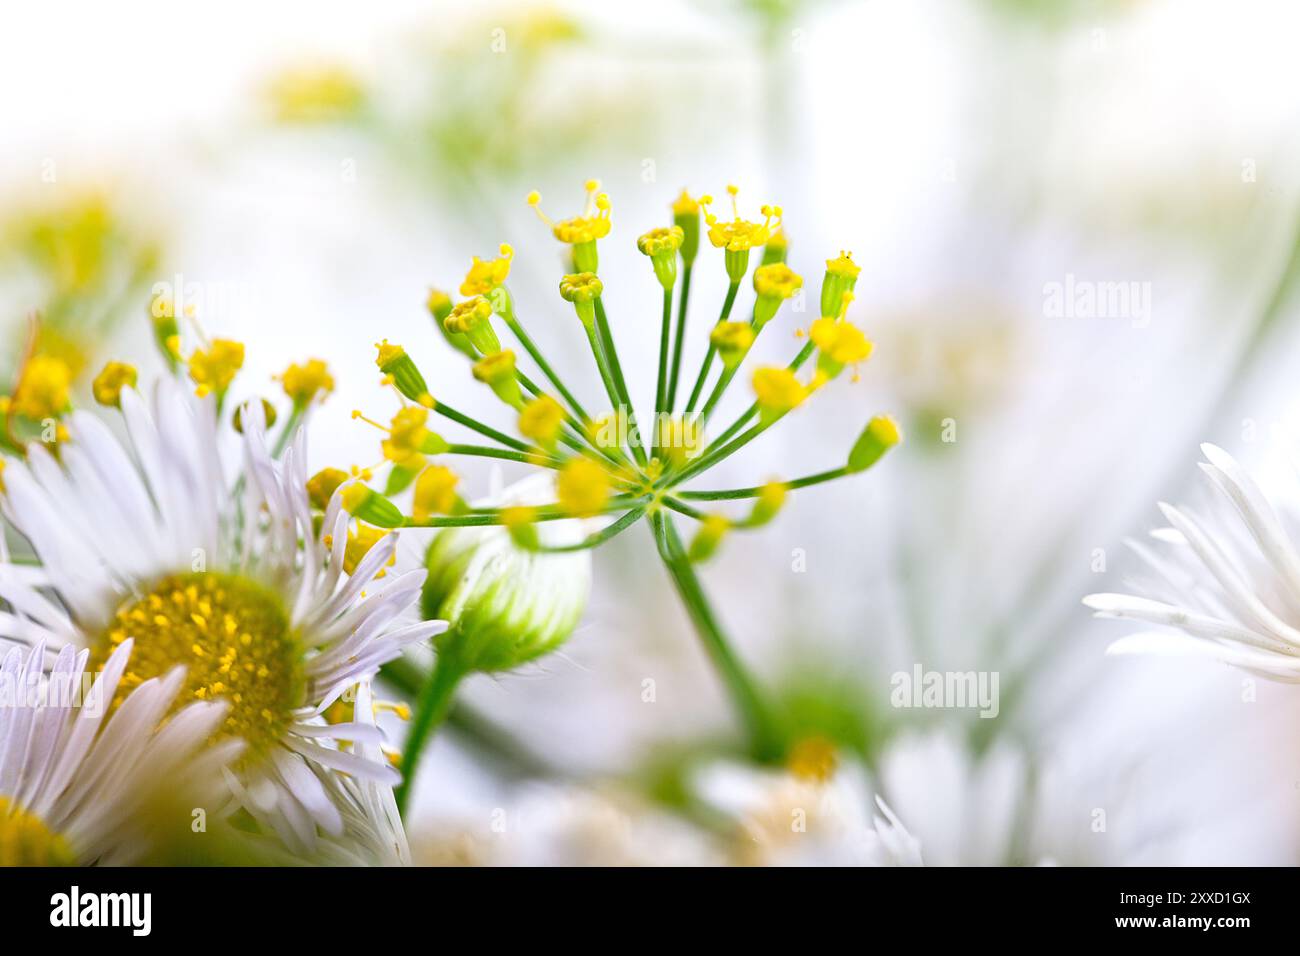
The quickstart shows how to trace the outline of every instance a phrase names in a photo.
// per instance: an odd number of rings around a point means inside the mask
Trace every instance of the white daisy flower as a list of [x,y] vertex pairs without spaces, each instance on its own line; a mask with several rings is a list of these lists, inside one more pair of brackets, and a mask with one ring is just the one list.
[[422,570],[387,576],[397,536],[384,534],[358,559],[349,550],[349,519],[336,490],[317,529],[309,506],[302,431],[278,462],[266,447],[261,406],[256,401],[242,408],[241,466],[229,477],[220,458],[214,398],[194,399],[178,381],[160,381],[151,406],[131,387],[121,390],[120,404],[129,440],[121,444],[101,421],[86,410],[71,413],[58,460],[38,444],[4,471],[0,511],[30,543],[40,562],[38,579],[0,561],[0,596],[13,610],[0,615],[0,637],[90,650],[91,666],[103,664],[117,646],[133,639],[135,650],[120,683],[128,690],[185,665],[182,699],[222,699],[229,703],[222,730],[247,744],[231,775],[241,803],[254,818],[273,828],[293,853],[312,854],[322,836],[335,839],[349,835],[363,807],[374,810],[378,799],[365,786],[392,787],[399,775],[378,753],[379,732],[370,718],[330,724],[322,715],[344,692],[364,682],[405,647],[441,632],[444,623],[420,621],[414,611],[425,576]]
[[1206,656],[1258,675],[1282,682],[1300,682],[1300,561],[1294,544],[1296,528],[1277,513],[1252,478],[1229,454],[1212,444],[1200,446],[1208,461],[1200,465],[1211,487],[1210,506],[1202,511],[1159,504],[1170,526],[1152,532],[1158,547],[1129,542],[1148,567],[1149,575],[1137,585],[1143,596],[1109,593],[1088,595],[1083,601],[1102,618],[1123,618],[1161,627],[1135,633],[1112,644],[1107,653]]
[[805,767],[787,771],[723,762],[702,767],[693,777],[693,791],[710,807],[735,822],[738,863],[785,866],[923,866],[921,846],[881,797],[872,798],[866,772],[854,763],[841,764],[833,758],[812,774]]
[[156,782],[182,780],[202,791],[220,765],[236,757],[243,744],[233,737],[204,750],[212,734],[219,729],[228,707],[224,702],[194,702],[175,712],[160,729],[160,721],[174,707],[185,681],[181,667],[141,682],[115,706],[110,706],[130,666],[131,644],[129,639],[113,650],[88,693],[82,694],[89,651],[66,643],[57,654],[48,675],[42,674],[45,645],[39,640],[30,651],[12,647],[0,663],[0,682],[7,697],[0,711],[0,865],[126,865],[152,848],[146,807],[157,799]]

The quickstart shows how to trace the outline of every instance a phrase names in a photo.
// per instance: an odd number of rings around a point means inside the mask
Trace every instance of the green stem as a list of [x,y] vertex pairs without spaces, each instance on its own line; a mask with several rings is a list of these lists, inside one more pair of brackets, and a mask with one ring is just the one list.
[[[462,699],[454,700],[443,725],[447,731],[456,734],[461,741],[488,759],[510,779],[523,779],[561,776],[562,772],[526,747],[507,730],[476,710]],[[429,672],[404,655],[382,666],[379,674],[394,690],[410,699],[417,698],[428,677]]]
[[[688,414],[693,410],[700,396],[713,360],[716,354],[716,348],[710,343],[685,409]],[[739,282],[731,282],[718,320],[719,324],[728,320],[732,308],[736,299],[739,287]]]
[[659,420],[665,409],[665,403],[667,398],[669,349],[672,315],[672,288],[665,288],[663,294],[663,302],[655,408],[655,419],[652,429],[652,458],[657,451],[659,430],[658,426]]
[[699,581],[688,559],[671,519],[662,513],[657,513],[651,518],[659,553],[694,624],[707,653],[729,692],[733,705],[745,728],[753,758],[763,762],[774,762],[782,756],[784,748],[779,729],[752,678],[732,649],[718,622]]
[[692,264],[686,264],[682,271],[682,282],[678,308],[678,314],[674,339],[672,363],[665,409],[671,413],[675,406],[682,357],[692,271]]
[[565,553],[586,550],[596,547],[611,539],[638,521],[645,512],[645,506],[629,511],[616,521],[600,531],[588,536],[580,542],[571,545],[555,546],[538,545],[536,551],[544,553]]
[[540,369],[545,377],[556,389],[568,404],[579,421],[586,423],[590,421],[590,416],[547,361],[532,339],[525,331],[517,317],[506,317],[505,321],[512,332]]
[[272,452],[272,457],[278,460],[282,456],[304,415],[305,409],[299,405],[295,403],[274,445]]
[[646,453],[642,446],[635,414],[626,385],[612,334],[601,298],[597,297],[594,301],[596,323],[609,367],[621,404],[626,410],[628,425],[628,440],[630,449],[638,464],[643,467],[649,462]]
[[433,670],[421,692],[406,741],[402,762],[402,781],[394,793],[398,809],[404,817],[420,759],[432,733],[448,714],[456,688],[465,675],[465,671],[440,655],[436,660]]
[[[763,491],[764,485],[755,487],[723,490],[693,491],[678,491],[677,496],[690,500],[731,500],[758,497]],[[781,483],[789,490],[795,490],[843,477],[850,473],[846,466],[813,474]]]
[[522,452],[506,449],[499,449],[486,446],[459,444],[450,444],[447,448],[447,453],[475,457],[484,457],[512,461],[554,469],[562,466],[563,462],[556,458],[544,454],[533,452]]
[[[749,423],[758,413],[759,409],[757,403],[753,403],[749,408],[708,446],[705,450],[706,455],[715,449],[720,447]],[[796,371],[807,361],[816,347],[810,340],[802,348],[798,354],[788,367],[791,371]]]
[[481,423],[439,400],[434,403],[433,411],[505,446],[523,452],[532,452],[529,445]]

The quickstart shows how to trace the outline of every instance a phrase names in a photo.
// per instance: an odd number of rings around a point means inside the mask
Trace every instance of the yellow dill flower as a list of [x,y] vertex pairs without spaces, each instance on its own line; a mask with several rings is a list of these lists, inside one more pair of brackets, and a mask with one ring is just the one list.
[[131,365],[110,360],[92,382],[92,395],[99,404],[110,407],[120,407],[121,392],[124,387],[135,387],[138,379],[137,370]]
[[11,409],[15,414],[36,421],[58,416],[69,408],[72,371],[64,360],[50,356],[38,354],[32,357],[23,368],[11,401]]
[[317,509],[323,511],[327,508],[330,501],[338,487],[349,478],[349,474],[339,469],[328,467],[318,472],[307,481],[306,488],[310,503]]
[[650,230],[637,238],[637,248],[645,255],[651,257],[667,253],[676,254],[681,247],[685,231],[680,227],[675,225],[671,227],[661,227]]
[[431,435],[427,428],[428,410],[421,406],[405,406],[393,416],[389,430],[389,437],[381,442],[384,459],[405,467],[417,467],[423,463],[423,450],[426,439]]
[[188,362],[190,379],[197,385],[196,393],[201,397],[211,393],[223,395],[244,363],[245,349],[243,342],[225,339],[214,339],[207,350],[199,349],[192,353]]
[[657,433],[656,454],[662,457],[672,467],[679,468],[688,461],[698,456],[703,449],[703,425],[695,417],[674,417],[662,414],[657,421]]
[[376,365],[385,376],[385,384],[393,384],[402,395],[426,408],[433,408],[435,403],[417,366],[401,346],[391,344],[385,338],[381,343],[375,343],[377,350]]
[[557,480],[557,497],[562,508],[565,512],[576,517],[590,517],[600,514],[608,502],[611,492],[610,478],[605,469],[591,459],[579,457],[569,460],[562,469]]
[[732,199],[733,217],[732,222],[724,222],[708,210],[713,197],[701,197],[700,202],[706,212],[705,220],[708,226],[707,234],[712,246],[734,252],[747,251],[757,246],[764,245],[780,227],[781,207],[765,204],[759,209],[765,220],[759,224],[743,219],[739,213],[737,202],[738,187],[729,184],[726,188]]
[[724,515],[713,513],[704,517],[688,549],[688,558],[693,562],[702,562],[707,560],[715,553],[731,527],[731,521]]
[[525,404],[519,415],[518,428],[521,434],[545,448],[553,449],[557,443],[566,416],[563,406],[555,399],[547,394],[542,394]]
[[489,385],[497,396],[508,404],[517,407],[522,404],[522,395],[516,372],[516,356],[511,350],[503,350],[485,356],[473,365],[472,374],[479,381]]
[[902,433],[896,422],[890,416],[876,416],[871,419],[851,450],[846,470],[854,473],[862,471],[874,464],[890,449],[902,441]]
[[598,258],[596,241],[608,235],[611,227],[611,209],[608,195],[599,191],[599,181],[593,179],[586,182],[586,202],[582,215],[554,222],[540,210],[540,194],[534,190],[528,195],[527,201],[542,221],[551,227],[554,237],[564,243],[572,245],[575,271],[582,272],[597,272]]
[[[343,565],[347,574],[353,574],[365,555],[388,533],[383,529],[360,523],[355,531],[349,531],[347,544],[345,548]],[[396,562],[396,553],[386,565],[391,568]],[[385,573],[381,570],[377,576],[381,576]]]
[[681,225],[652,229],[638,238],[636,247],[645,255],[650,257],[657,277],[664,289],[672,289],[677,277],[677,255],[683,244],[685,233]]
[[540,194],[535,190],[528,195],[527,201],[542,221],[551,227],[555,238],[564,243],[576,245],[592,242],[608,235],[611,227],[611,208],[607,194],[599,192],[599,181],[592,179],[585,184],[586,201],[583,213],[579,216],[557,221],[551,220],[540,208]]
[[839,257],[826,261],[826,269],[821,292],[820,304],[822,316],[836,316],[841,314],[845,295],[853,292],[861,270],[853,261],[850,252],[841,251]]
[[765,422],[769,422],[797,407],[808,397],[809,392],[807,387],[798,381],[793,371],[787,368],[775,367],[763,367],[755,371],[752,382],[760,410],[760,416]]
[[710,333],[710,342],[717,351],[724,364],[730,369],[738,365],[754,342],[755,332],[752,326],[745,322],[718,322]]
[[559,289],[562,298],[574,304],[577,313],[584,326],[591,327],[595,320],[594,301],[603,293],[603,284],[595,272],[584,272],[565,275],[560,282]]
[[670,205],[675,225],[683,230],[683,239],[680,249],[683,262],[689,267],[693,262],[698,252],[700,236],[700,204],[683,188],[677,199]]
[[785,483],[778,481],[769,481],[762,486],[752,509],[748,522],[749,526],[756,527],[768,523],[774,518],[783,506],[788,494],[788,487]]
[[[426,307],[440,326],[452,309],[453,305],[452,299],[446,292],[436,288],[430,288],[429,294],[426,301]],[[473,266],[470,271],[473,272]]]
[[461,295],[467,296],[486,295],[506,281],[509,274],[513,255],[513,247],[503,243],[499,248],[500,258],[485,261],[473,256],[471,266],[459,290]]
[[760,297],[782,301],[790,298],[803,286],[803,278],[792,270],[787,264],[778,262],[760,266],[754,271],[753,285],[756,293]]
[[476,295],[455,305],[443,321],[444,328],[448,333],[465,335],[473,346],[482,354],[489,354],[500,351],[501,346],[491,322],[493,312],[491,304],[487,298],[481,295]]
[[517,546],[530,551],[537,547],[539,540],[535,525],[537,514],[536,509],[528,506],[508,506],[499,511],[499,520]]
[[290,398],[296,407],[304,408],[319,396],[323,398],[334,390],[335,381],[324,360],[318,359],[311,359],[303,364],[291,363],[279,377],[286,395]]
[[819,371],[833,378],[846,365],[854,364],[867,360],[873,349],[873,345],[859,328],[845,320],[823,317],[815,321],[811,327],[810,338],[819,350]]
[[267,89],[267,97],[276,119],[285,123],[317,123],[341,120],[356,114],[364,103],[364,90],[357,76],[344,66],[336,64],[314,64],[287,70],[276,76]]
[[416,480],[413,495],[413,517],[418,522],[422,522],[435,514],[448,514],[455,508],[459,500],[455,490],[460,478],[448,467],[437,465],[431,465],[423,470]]
[[678,196],[671,204],[671,210],[675,217],[684,216],[698,215],[700,211],[700,205],[698,201],[691,196],[687,190],[683,188]]

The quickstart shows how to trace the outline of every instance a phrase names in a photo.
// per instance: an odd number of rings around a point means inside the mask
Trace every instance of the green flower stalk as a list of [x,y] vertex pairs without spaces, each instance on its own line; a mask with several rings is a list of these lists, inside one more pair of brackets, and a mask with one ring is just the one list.
[[547,490],[530,478],[507,490],[495,504],[506,517],[501,527],[452,527],[436,533],[425,554],[427,574],[420,601],[425,620],[447,620],[449,628],[435,638],[436,664],[420,695],[405,750],[402,785],[396,794],[399,807],[405,807],[422,751],[434,730],[446,717],[459,684],[470,674],[512,671],[556,649],[571,635],[582,617],[590,593],[591,565],[589,550],[558,554],[543,554],[529,506],[522,504]]
[[[736,534],[751,533],[777,519],[789,494],[862,472],[878,463],[902,437],[889,417],[874,416],[843,458],[819,470],[741,488],[700,489],[696,480],[795,413],[818,393],[869,358],[872,344],[847,315],[859,269],[847,253],[829,260],[820,296],[821,312],[798,352],[786,365],[745,369],[757,334],[778,320],[782,304],[800,294],[804,281],[789,265],[779,206],[764,205],[760,223],[741,218],[730,186],[734,218],[725,222],[709,211],[712,198],[683,195],[672,205],[674,224],[645,232],[637,241],[663,291],[652,444],[644,448],[614,339],[614,313],[653,312],[650,305],[612,300],[598,272],[597,243],[611,234],[610,198],[591,180],[583,214],[557,223],[542,215],[557,239],[573,247],[574,269],[557,286],[584,330],[609,411],[589,414],[523,326],[505,284],[513,252],[503,245],[501,259],[473,264],[460,293],[471,297],[458,304],[430,300],[431,313],[444,312],[444,331],[464,336],[475,352],[471,372],[515,412],[518,438],[435,399],[411,357],[400,347],[381,344],[378,363],[403,405],[383,441],[385,460],[412,477],[419,501],[401,512],[402,526],[468,530],[441,531],[431,548],[424,612],[453,622],[437,642],[438,662],[426,685],[407,755],[408,772],[465,673],[508,670],[549,652],[571,633],[585,604],[587,578],[562,561],[585,555],[638,523],[648,523],[658,555],[733,703],[755,758],[781,759],[787,736],[764,694],[733,647],[696,571]],[[707,340],[704,362],[684,408],[676,407],[689,285],[702,231],[722,255],[729,291]],[[545,473],[537,503],[502,503],[469,508],[451,493],[456,477],[446,465],[428,460],[445,455],[487,456],[527,464]],[[733,379],[744,376],[755,397],[746,412],[715,434],[708,421]],[[431,411],[491,440],[485,445],[451,443],[420,429]],[[395,521],[393,493],[374,499],[347,488],[348,495],[374,524]],[[754,246],[763,248],[763,262],[753,274],[754,299],[746,320],[732,318]],[[586,518],[588,532],[579,539],[556,542],[548,523]],[[521,355],[502,348],[490,325],[499,316],[523,348]],[[527,358],[539,369],[546,388],[520,367]],[[696,526],[685,538],[676,525],[683,518]],[[712,387],[699,413],[695,406],[712,379]],[[673,341],[674,293],[680,287]]]

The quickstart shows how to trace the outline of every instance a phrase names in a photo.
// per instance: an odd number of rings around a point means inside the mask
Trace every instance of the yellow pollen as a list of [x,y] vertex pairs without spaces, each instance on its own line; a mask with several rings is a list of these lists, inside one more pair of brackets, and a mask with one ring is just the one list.
[[195,392],[201,397],[213,393],[220,395],[226,391],[244,362],[245,348],[241,342],[225,339],[214,339],[207,350],[200,349],[193,352],[188,362],[190,377],[197,387]]
[[298,406],[305,406],[316,399],[319,394],[322,398],[334,390],[335,382],[325,362],[320,359],[311,359],[303,364],[290,364],[279,377],[287,396]]
[[74,865],[76,861],[67,840],[60,834],[51,830],[40,817],[11,801],[8,797],[0,796],[0,867],[32,866],[49,867]]
[[787,759],[787,767],[794,776],[808,782],[825,783],[833,776],[838,764],[835,745],[824,737],[816,736],[802,739],[792,747]]
[[109,625],[92,645],[92,669],[96,669],[128,637],[135,641],[130,661],[119,686],[118,701],[146,680],[164,675],[180,664],[186,668],[184,689],[174,706],[177,710],[191,699],[226,699],[229,707],[222,733],[244,739],[247,748],[240,762],[246,765],[263,760],[286,732],[304,698],[303,648],[279,596],[259,583],[240,576],[214,572],[175,574],[157,581],[148,592],[121,605]]
[[110,360],[92,382],[92,393],[97,403],[109,407],[120,407],[122,388],[130,387],[134,388],[137,382],[137,370],[131,365]]
[[11,410],[16,414],[37,421],[59,415],[69,407],[72,372],[67,363],[61,359],[45,355],[37,355],[32,357],[23,369],[12,398]]

